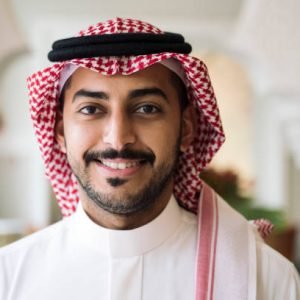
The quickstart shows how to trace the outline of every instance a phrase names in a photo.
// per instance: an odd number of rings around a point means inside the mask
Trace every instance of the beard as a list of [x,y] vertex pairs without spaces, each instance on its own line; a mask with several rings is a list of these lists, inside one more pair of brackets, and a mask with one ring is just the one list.
[[[111,149],[101,152],[86,152],[83,157],[85,164],[84,168],[80,167],[79,163],[73,160],[70,161],[70,155],[68,155],[69,160],[72,170],[80,185],[87,195],[89,199],[102,209],[112,214],[123,215],[130,215],[145,211],[154,205],[171,182],[175,171],[180,149],[180,135],[177,139],[176,143],[173,147],[169,162],[163,162],[155,167],[155,155],[151,152],[136,151],[125,149],[119,152],[115,150]],[[90,163],[101,160],[101,158],[121,158],[142,159],[144,164],[148,164],[154,169],[151,177],[141,188],[137,187],[133,193],[126,191],[120,196],[97,190],[87,172]],[[126,183],[128,181],[118,178],[106,178],[107,183],[116,188]]]

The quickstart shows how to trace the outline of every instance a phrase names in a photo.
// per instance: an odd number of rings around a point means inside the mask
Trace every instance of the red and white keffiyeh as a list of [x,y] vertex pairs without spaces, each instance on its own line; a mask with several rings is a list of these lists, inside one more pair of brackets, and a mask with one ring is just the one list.
[[[185,153],[180,155],[178,166],[175,176],[174,194],[182,206],[192,211],[197,212],[200,191],[202,185],[199,175],[205,166],[209,163],[224,141],[224,135],[215,96],[205,64],[197,58],[184,54],[164,52],[153,54],[133,56],[114,56],[74,59],[57,63],[41,71],[37,72],[28,78],[28,85],[30,96],[30,109],[35,131],[45,165],[46,175],[50,180],[63,216],[70,216],[76,209],[78,198],[78,184],[69,166],[66,155],[62,153],[55,139],[54,131],[60,86],[59,82],[62,72],[67,64],[72,64],[90,69],[105,75],[112,75],[118,73],[126,75],[139,71],[161,61],[172,58],[180,63],[185,74],[189,100],[195,108],[197,125],[195,138],[192,144]],[[79,36],[98,35],[117,33],[147,33],[160,34],[161,30],[147,23],[137,20],[116,18],[90,27],[86,30],[80,31]]]

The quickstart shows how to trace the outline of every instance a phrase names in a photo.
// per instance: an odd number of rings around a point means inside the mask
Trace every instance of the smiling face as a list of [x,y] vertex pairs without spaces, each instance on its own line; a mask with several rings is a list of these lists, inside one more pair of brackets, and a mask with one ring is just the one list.
[[131,75],[123,75],[105,76],[90,70],[81,68],[77,69],[72,76],[70,86],[65,90],[63,114],[58,120],[56,128],[56,136],[61,148],[67,155],[69,163],[80,184],[79,193],[84,206],[98,223],[106,224],[96,216],[95,209],[109,216],[118,216],[125,217],[140,216],[144,213],[153,218],[160,213],[167,203],[172,193],[173,181],[173,175],[179,151],[184,151],[191,141],[192,137],[192,127],[190,119],[189,110],[181,111],[178,91],[174,86],[171,71],[159,64],[153,66]]

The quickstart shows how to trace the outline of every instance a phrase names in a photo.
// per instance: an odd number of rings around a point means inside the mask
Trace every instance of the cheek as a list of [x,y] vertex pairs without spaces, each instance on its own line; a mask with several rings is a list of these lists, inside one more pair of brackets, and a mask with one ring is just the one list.
[[163,122],[154,126],[149,126],[144,129],[143,134],[140,131],[139,138],[143,145],[144,145],[151,149],[159,160],[169,160],[174,154],[174,148],[178,140],[180,133],[180,125],[179,121],[174,122],[170,120],[169,122]]
[[98,126],[86,123],[82,123],[77,121],[69,121],[65,126],[65,136],[67,149],[70,153],[82,155],[85,151],[93,147],[99,141],[101,133]]

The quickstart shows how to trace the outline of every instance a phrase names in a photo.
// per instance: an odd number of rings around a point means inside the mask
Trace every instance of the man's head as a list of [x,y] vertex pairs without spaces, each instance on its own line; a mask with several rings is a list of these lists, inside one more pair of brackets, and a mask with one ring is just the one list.
[[[93,181],[97,171],[96,162],[109,149],[117,151],[104,158],[108,161],[112,156],[125,155],[122,159],[132,158],[133,151],[142,155],[147,154],[147,159],[134,157],[138,162],[132,169],[140,167],[141,174],[133,180],[123,179],[119,170],[116,177],[109,173],[105,180],[101,177],[100,183],[120,199],[119,191],[131,193],[131,189],[126,190],[134,181],[140,192],[150,179],[159,178],[158,182],[165,182],[162,186],[172,188],[172,173],[175,167],[173,193],[182,206],[196,212],[201,184],[199,174],[220,147],[224,140],[224,136],[213,91],[205,65],[198,59],[188,55],[190,48],[181,35],[165,33],[150,24],[135,20],[118,18],[91,26],[85,31],[81,31],[78,37],[56,42],[49,56],[54,61],[59,61],[50,67],[31,76],[28,80],[30,92],[31,113],[45,163],[47,175],[50,179],[64,215],[69,215],[75,210],[81,188],[72,171],[71,167],[81,183],[91,195],[99,192],[98,184]],[[105,109],[114,114],[114,118],[104,119],[108,121],[96,131],[86,128],[83,135],[70,128],[71,122],[75,120],[75,116],[80,120],[91,117],[97,109],[88,107],[70,116],[71,109],[83,99],[82,95],[73,100],[77,89],[87,88],[94,89],[94,86],[80,86],[88,74],[82,75],[87,71],[94,76],[100,87],[104,82],[110,87],[105,91],[111,100],[101,100]],[[195,120],[194,137],[186,144],[181,144],[184,139],[185,115],[192,115],[191,110],[180,108],[178,97],[180,91],[176,89],[179,85],[174,82],[175,75],[161,64],[170,59],[180,66],[182,78],[185,84],[190,105],[194,111],[194,117],[188,117],[189,121]],[[171,98],[177,100],[167,114],[159,113],[153,106],[133,107],[128,104],[139,101],[129,93],[139,88],[137,82],[148,81],[158,87],[166,96],[154,89],[155,98],[160,100],[162,107],[166,109],[170,95],[175,94]],[[66,90],[62,123],[57,115],[58,101],[61,87],[59,85],[63,72],[69,64],[80,68],[73,75],[69,86]],[[73,138],[76,132],[83,143],[76,147]],[[86,127],[97,122],[102,123],[103,119],[96,120],[92,119],[84,123]],[[60,125],[61,131],[54,132],[56,119]],[[122,152],[122,149],[131,149],[131,154]],[[132,116],[139,116],[132,121]],[[139,126],[133,125],[138,120]]]
[[56,137],[63,152],[67,154],[68,161],[80,185],[81,200],[92,200],[101,208],[112,214],[125,215],[132,215],[153,208],[158,202],[170,197],[173,186],[173,177],[178,157],[180,151],[185,151],[193,139],[193,127],[190,108],[183,108],[181,98],[183,93],[180,79],[177,80],[173,72],[160,64],[156,64],[145,69],[130,75],[120,75],[106,76],[84,68],[80,68],[75,71],[64,90],[64,101],[63,110],[56,124]]

